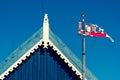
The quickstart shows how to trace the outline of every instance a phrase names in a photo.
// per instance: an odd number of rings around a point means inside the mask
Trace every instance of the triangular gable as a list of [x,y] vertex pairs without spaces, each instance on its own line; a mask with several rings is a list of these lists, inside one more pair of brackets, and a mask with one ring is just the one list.
[[18,62],[20,64],[22,61],[23,60],[27,58],[25,57],[30,55],[30,52],[34,52],[34,49],[38,48],[37,47],[37,45],[41,44],[42,35],[41,34],[43,33],[42,28],[35,33],[33,34],[35,35],[33,35],[20,46],[12,53],[0,64],[0,79],[3,79],[4,77],[4,75],[8,75],[10,70],[11,72],[13,69],[13,67],[17,67],[18,65],[17,66]]
[[[31,37],[25,42],[20,46],[7,58],[0,64],[0,79],[4,79],[5,75],[7,76],[9,73],[9,71],[13,71],[14,70],[13,67],[17,67],[19,62],[20,65],[23,62],[21,61],[26,59],[26,56],[29,56],[32,51],[33,53],[35,48],[36,49],[39,47],[37,46],[42,44],[42,42],[44,42],[45,48],[49,48],[47,47],[48,45],[53,46],[53,49],[56,50],[57,50],[57,54],[62,56],[59,57],[64,58],[65,62],[68,63],[68,66],[72,67],[72,70],[77,72],[76,73],[78,76],[79,74],[81,79],[82,75],[81,77],[82,73],[81,75],[82,69],[81,61],[73,54],[73,52],[58,38],[49,28],[49,26],[47,14],[45,14],[44,20],[43,27],[39,30]],[[86,75],[86,79],[91,80],[97,80],[97,79],[87,68]]]

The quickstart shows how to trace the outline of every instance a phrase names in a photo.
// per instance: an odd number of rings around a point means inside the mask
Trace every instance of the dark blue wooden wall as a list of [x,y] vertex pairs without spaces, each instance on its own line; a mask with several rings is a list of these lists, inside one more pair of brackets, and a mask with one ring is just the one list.
[[79,79],[79,75],[76,75],[74,71],[73,72],[71,67],[68,67],[68,64],[64,62],[64,59],[61,59],[59,54],[58,56],[56,53],[58,51],[54,51],[51,46],[48,46],[48,49],[44,49],[42,44],[40,47],[39,45],[39,48],[34,51],[36,52],[31,53],[31,56],[27,57],[27,59],[26,60],[21,63],[23,64],[17,64],[20,65],[16,68],[14,68],[14,71],[10,72],[10,73],[7,77],[6,75],[4,80],[80,80],[82,79]]

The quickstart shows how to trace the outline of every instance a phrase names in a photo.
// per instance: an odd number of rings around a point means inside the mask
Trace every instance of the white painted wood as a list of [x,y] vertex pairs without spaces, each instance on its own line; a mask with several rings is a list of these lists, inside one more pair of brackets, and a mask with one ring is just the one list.
[[[81,76],[80,77],[82,80],[82,75],[79,71],[67,58],[55,45],[49,40],[49,44],[52,45],[54,50],[57,50],[57,54],[58,53],[62,56],[59,56],[63,59],[65,59],[64,62],[68,63],[72,68],[73,71],[76,71],[76,74]],[[87,79],[86,78],[86,80],[87,80]]]
[[44,44],[45,46],[43,47],[47,47],[47,43],[49,39],[49,25],[48,14],[45,14],[44,16],[43,29],[43,38]]
[[0,75],[0,79],[2,80],[6,77],[3,77],[6,75],[7,76],[9,73],[10,70],[11,72],[15,69],[12,68],[16,67],[15,68],[19,65],[16,64],[21,64],[23,59],[24,61],[26,56],[30,56],[30,52],[34,52],[34,48],[35,50],[36,46],[41,45],[42,41],[41,39],[38,43],[37,43],[29,50],[20,58],[12,65],[4,72]]
[[7,75],[6,76],[9,74],[9,71],[13,71],[14,69],[12,68],[16,67],[15,68],[19,66],[16,64],[21,64],[23,59],[24,61],[26,58],[26,56],[30,56],[30,52],[34,52],[35,51],[33,50],[38,48],[38,45],[41,45],[44,40],[44,46],[46,49],[48,45],[47,42],[51,43],[49,44],[53,46],[54,50],[57,50],[57,54],[62,56],[59,56],[63,59],[65,59],[64,62],[68,63],[68,66],[72,67],[72,70],[77,72],[76,73],[78,76],[79,74],[81,79],[82,77],[82,75],[79,71],[67,58],[53,43],[49,40],[49,27],[48,14],[45,14],[44,18],[43,27],[43,39],[42,39],[37,43],[28,51],[19,59],[12,65],[4,72],[0,75],[0,79],[2,80],[6,77],[3,76]]

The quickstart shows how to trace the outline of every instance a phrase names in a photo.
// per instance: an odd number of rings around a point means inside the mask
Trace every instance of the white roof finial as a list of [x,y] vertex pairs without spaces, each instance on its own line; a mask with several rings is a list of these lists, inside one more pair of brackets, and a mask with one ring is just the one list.
[[[44,22],[43,22],[43,40],[44,40],[45,44],[46,45],[49,39],[49,21],[48,21],[48,14],[46,14],[44,15]],[[45,47],[46,47],[46,46]]]
[[48,23],[48,14],[45,14],[44,17],[44,23]]

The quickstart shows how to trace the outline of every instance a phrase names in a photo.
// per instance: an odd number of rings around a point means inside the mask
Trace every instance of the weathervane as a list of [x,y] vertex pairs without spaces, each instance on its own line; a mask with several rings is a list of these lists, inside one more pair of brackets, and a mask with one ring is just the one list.
[[84,20],[85,15],[83,12],[82,17],[82,22],[78,22],[78,34],[82,36],[96,37],[98,37],[109,38],[113,43],[114,41],[105,31],[104,33],[104,29],[95,24],[93,24],[85,23]]
[[81,37],[82,35],[82,80],[85,80],[85,70],[86,72],[85,62],[86,58],[85,60],[86,56],[86,51],[85,53],[86,49],[85,46],[86,48],[85,36],[92,37],[98,37],[109,38],[113,43],[114,41],[105,31],[104,33],[104,29],[103,29],[97,25],[95,24],[89,24],[84,22],[85,15],[83,12],[81,15],[82,19],[82,22],[78,22],[78,33]]

